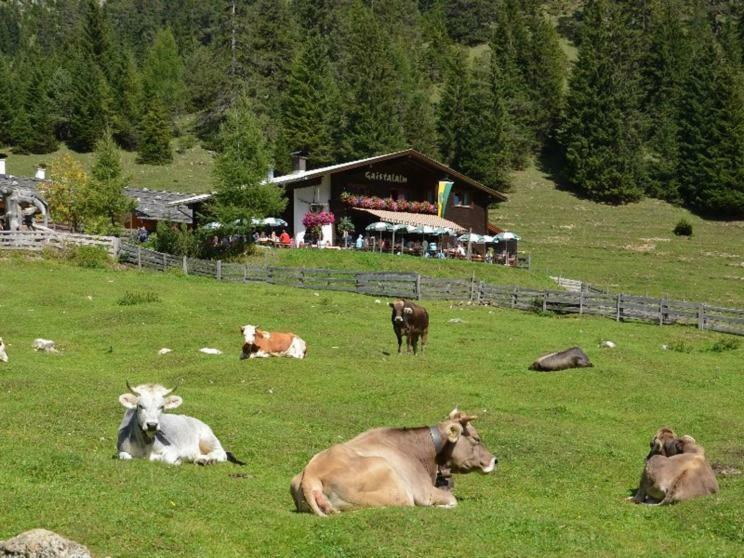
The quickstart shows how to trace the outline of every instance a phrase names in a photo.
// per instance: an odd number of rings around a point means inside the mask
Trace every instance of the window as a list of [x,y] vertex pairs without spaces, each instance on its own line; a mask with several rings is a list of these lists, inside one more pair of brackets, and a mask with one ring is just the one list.
[[465,206],[469,207],[471,204],[471,199],[470,192],[464,191],[454,191],[453,194],[453,206]]

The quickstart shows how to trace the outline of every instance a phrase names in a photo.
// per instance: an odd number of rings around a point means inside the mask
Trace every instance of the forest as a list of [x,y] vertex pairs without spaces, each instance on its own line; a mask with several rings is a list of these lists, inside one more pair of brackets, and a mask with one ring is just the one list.
[[[0,0],[0,146],[18,153],[52,153],[63,142],[75,151],[88,152],[110,134],[121,149],[136,151],[141,164],[169,164],[174,146],[200,143],[219,154],[226,151],[220,130],[229,124],[231,110],[241,113],[232,120],[255,133],[237,135],[261,154],[253,159],[284,173],[291,169],[289,152],[307,150],[314,168],[411,146],[495,188],[508,191],[510,171],[536,162],[550,170],[561,184],[588,199],[616,205],[649,196],[685,206],[709,218],[744,218],[744,2],[709,0],[113,0]],[[577,48],[576,58],[569,61],[566,45]]]

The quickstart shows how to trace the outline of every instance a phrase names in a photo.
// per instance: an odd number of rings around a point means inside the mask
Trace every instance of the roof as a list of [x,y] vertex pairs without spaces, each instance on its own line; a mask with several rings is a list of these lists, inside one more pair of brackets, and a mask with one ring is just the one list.
[[7,187],[12,190],[29,190],[38,194],[37,185],[42,181],[33,177],[19,177],[11,175],[0,175],[0,188]]
[[487,225],[487,232],[492,235],[499,234],[497,233],[505,232],[505,229],[499,227],[489,222]]
[[168,206],[183,205],[191,205],[206,201],[212,198],[212,194],[206,193],[202,194],[198,194],[168,202],[166,205]]
[[180,202],[185,199],[188,199],[189,194],[174,192],[150,190],[146,188],[139,189],[135,188],[124,188],[125,194],[136,201],[135,215],[140,219],[145,220],[168,221],[172,222],[189,224],[193,222],[193,210],[186,205],[178,204],[173,205],[173,202]]
[[466,231],[463,227],[453,222],[436,215],[417,213],[402,212],[383,210],[355,208],[356,210],[366,212],[376,217],[381,221],[416,226],[429,226],[437,228],[449,228],[459,233]]
[[485,192],[501,201],[506,201],[507,197],[503,194],[419,152],[414,149],[407,149],[399,151],[349,162],[303,171],[296,172],[271,179],[274,184],[286,185],[319,177],[325,175],[349,170],[397,158],[410,158],[436,168],[446,174],[459,181],[467,184]]

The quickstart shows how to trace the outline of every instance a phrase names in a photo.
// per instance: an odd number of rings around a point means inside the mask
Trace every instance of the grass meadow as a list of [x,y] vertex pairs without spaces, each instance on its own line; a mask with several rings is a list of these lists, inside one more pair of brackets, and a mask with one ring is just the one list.
[[[7,345],[10,363],[0,363],[0,540],[34,527],[46,527],[87,545],[98,556],[199,557],[264,556],[383,557],[400,556],[741,556],[744,540],[744,477],[720,477],[721,494],[668,507],[635,506],[625,501],[638,479],[651,435],[662,424],[697,437],[712,462],[743,469],[744,348],[721,350],[720,337],[688,328],[616,323],[607,319],[548,316],[482,307],[427,303],[431,316],[430,346],[418,357],[396,355],[386,301],[352,294],[285,289],[266,285],[222,284],[212,280],[129,270],[89,270],[62,263],[15,256],[0,258],[0,333]],[[288,484],[314,453],[372,427],[430,425],[445,417],[455,404],[480,416],[477,425],[486,444],[500,459],[495,474],[458,476],[454,490],[460,506],[450,510],[427,508],[361,510],[324,519],[294,512]],[[227,463],[203,468],[114,459],[117,426],[124,412],[117,399],[129,382],[158,382],[178,387],[185,404],[175,412],[196,416],[211,425],[225,447],[249,463],[243,468]],[[309,343],[308,359],[238,360],[241,324],[298,332]],[[585,348],[596,367],[546,375],[527,371],[530,362],[541,353],[577,344]],[[30,344],[36,336],[56,340],[61,354],[34,353]],[[225,354],[215,357],[196,352],[203,346],[220,348]],[[616,341],[616,349],[598,349],[601,339]],[[174,351],[158,357],[161,346]]]

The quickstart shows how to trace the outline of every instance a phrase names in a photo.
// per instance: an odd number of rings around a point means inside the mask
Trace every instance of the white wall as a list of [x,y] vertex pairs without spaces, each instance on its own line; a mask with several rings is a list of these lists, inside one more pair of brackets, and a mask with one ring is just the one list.
[[[302,222],[304,216],[310,209],[310,204],[313,200],[315,190],[315,186],[301,188],[295,188],[293,191],[294,213],[293,217],[294,233],[295,242],[298,244],[304,240],[305,228]],[[331,192],[331,179],[330,175],[324,175],[321,180],[318,195],[318,203],[322,203],[325,211],[329,211],[329,204]],[[324,225],[322,228],[322,241],[333,243],[333,225]]]

